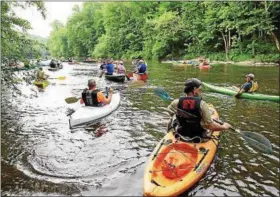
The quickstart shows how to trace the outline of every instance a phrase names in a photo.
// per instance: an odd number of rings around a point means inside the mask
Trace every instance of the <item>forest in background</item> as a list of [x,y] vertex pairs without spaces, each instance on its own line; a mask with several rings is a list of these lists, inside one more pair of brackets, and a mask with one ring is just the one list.
[[271,62],[279,60],[280,48],[279,41],[280,29],[280,5],[278,1],[235,1],[217,2],[213,1],[183,2],[162,2],[158,1],[148,2],[84,2],[81,8],[77,5],[73,8],[73,12],[65,25],[59,21],[54,21],[52,24],[53,30],[48,41],[48,46],[52,56],[59,58],[62,57],[110,57],[128,59],[141,56],[147,59],[151,59],[155,60],[179,58],[190,59],[200,56],[205,56],[213,60],[230,61],[240,61],[252,59],[259,61],[264,61]]

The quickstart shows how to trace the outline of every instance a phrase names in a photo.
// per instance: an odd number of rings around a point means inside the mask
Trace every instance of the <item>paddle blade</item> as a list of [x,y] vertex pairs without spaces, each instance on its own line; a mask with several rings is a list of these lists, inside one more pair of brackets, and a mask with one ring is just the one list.
[[271,154],[272,152],[272,147],[270,142],[267,138],[260,134],[252,132],[246,131],[240,131],[240,132],[243,137],[248,143],[249,144],[253,147],[260,150],[261,151],[265,153]]
[[171,101],[174,99],[170,97],[166,91],[165,91],[161,88],[156,88],[154,91],[154,93],[164,100],[167,101]]
[[65,102],[69,104],[74,103],[76,103],[80,98],[73,97],[69,97],[65,99]]
[[61,76],[56,79],[60,80],[65,80],[67,78],[65,76]]

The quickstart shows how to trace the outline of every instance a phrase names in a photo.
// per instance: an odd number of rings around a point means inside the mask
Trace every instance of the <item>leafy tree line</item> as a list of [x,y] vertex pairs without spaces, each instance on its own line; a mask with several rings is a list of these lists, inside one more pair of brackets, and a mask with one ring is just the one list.
[[52,23],[53,29],[50,36],[48,44],[52,55],[58,57],[72,57],[70,56],[82,57],[91,56],[96,58],[100,57],[131,58],[137,56],[141,56],[150,59],[157,59],[177,57],[192,58],[203,55],[218,60],[238,60],[253,59],[271,61],[279,59],[280,47],[279,42],[280,28],[280,6],[279,2],[264,0],[266,1],[231,1],[221,2],[209,1],[187,2],[84,2],[81,8],[77,6],[73,8],[73,13],[68,19],[66,26],[57,20]]
[[38,40],[33,38],[35,36],[27,35],[27,30],[31,28],[31,24],[26,20],[16,16],[13,8],[18,7],[25,9],[34,5],[37,9],[42,15],[45,19],[45,14],[46,10],[43,1],[28,1],[24,2],[6,1],[1,1],[1,62],[1,82],[9,84],[13,79],[13,74],[10,70],[6,69],[12,59],[14,60],[23,61],[27,66],[29,63],[28,59],[35,58],[40,58],[42,55],[47,53],[47,48],[46,44]]
[[45,14],[46,10],[42,1],[13,2],[11,1],[1,1],[1,55],[2,59],[15,59],[23,61],[28,58],[28,59],[35,58],[39,58],[42,54],[47,53],[47,49],[46,42],[44,43],[40,38],[27,34],[27,30],[31,28],[31,24],[26,20],[16,16],[12,8],[19,7],[25,9],[35,5],[45,19]]

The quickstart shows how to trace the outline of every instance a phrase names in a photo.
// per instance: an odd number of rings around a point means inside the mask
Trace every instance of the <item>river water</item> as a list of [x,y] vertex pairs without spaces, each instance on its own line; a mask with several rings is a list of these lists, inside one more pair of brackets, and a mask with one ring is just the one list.
[[[188,77],[197,77],[206,82],[222,86],[239,85],[244,82],[244,75],[251,72],[255,74],[260,86],[259,93],[279,95],[279,67],[255,67],[228,65],[217,65],[208,70],[202,70],[192,67],[175,67],[168,64],[161,64],[154,62],[149,62],[148,67],[149,78],[147,88],[130,88],[129,82],[121,83],[110,82],[100,77],[97,65],[92,64],[68,65],[67,62],[62,70],[50,73],[51,77],[66,76],[66,80],[50,79],[51,84],[43,90],[24,82],[15,85],[20,91],[11,91],[2,86],[1,104],[1,191],[3,196],[18,195],[36,196],[40,195],[107,196],[143,196],[143,174],[146,160],[165,133],[166,127],[169,117],[165,110],[169,103],[162,100],[152,92],[154,87],[163,87],[174,99],[182,94],[184,82]],[[262,153],[249,146],[239,135],[231,131],[223,132],[218,153],[210,168],[200,182],[181,196],[279,196],[279,103],[264,101],[246,100],[204,91],[203,99],[216,107],[221,119],[231,123],[233,127],[237,128],[243,131],[250,131],[262,134],[270,140],[274,151],[271,155]],[[79,103],[68,104],[63,100],[67,97],[74,96],[79,97],[89,78],[95,78],[100,89],[110,86],[121,91],[121,103],[119,108],[109,116],[94,124],[81,126],[73,129],[69,129],[67,113],[78,108]],[[27,75],[27,71],[21,71],[20,75]]]

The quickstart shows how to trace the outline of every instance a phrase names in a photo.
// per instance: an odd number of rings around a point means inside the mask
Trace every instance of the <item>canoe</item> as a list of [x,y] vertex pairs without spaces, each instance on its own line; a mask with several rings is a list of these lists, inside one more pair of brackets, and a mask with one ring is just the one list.
[[133,73],[133,78],[134,80],[138,80],[147,81],[148,77],[148,74],[147,73],[139,74]]
[[[189,189],[200,180],[210,166],[210,165],[214,158],[216,153],[219,141],[220,131],[215,131],[213,132],[210,140],[198,143],[188,142],[181,139],[175,138],[173,129],[171,129],[158,144],[149,158],[144,173],[144,196],[178,196]],[[212,118],[218,119],[218,115],[216,111],[213,107],[209,106],[212,114]]]
[[35,81],[32,83],[40,88],[44,88],[48,86],[49,85],[49,81],[46,80],[42,81]]
[[[240,98],[250,99],[257,100],[265,100],[279,102],[280,100],[279,96],[275,95],[269,95],[254,93],[242,93],[240,96]],[[203,86],[211,91],[227,95],[233,96],[238,92],[235,90],[233,90],[229,88],[224,87],[220,87],[216,86],[203,82]]]
[[105,77],[108,81],[109,80],[117,82],[124,82],[125,80],[125,75],[123,74],[115,74],[111,75],[105,75]]
[[107,116],[117,109],[120,103],[120,93],[118,92],[113,94],[110,104],[101,107],[97,107],[85,106],[84,104],[79,108],[70,116],[69,123],[70,128],[83,124],[96,121]]

